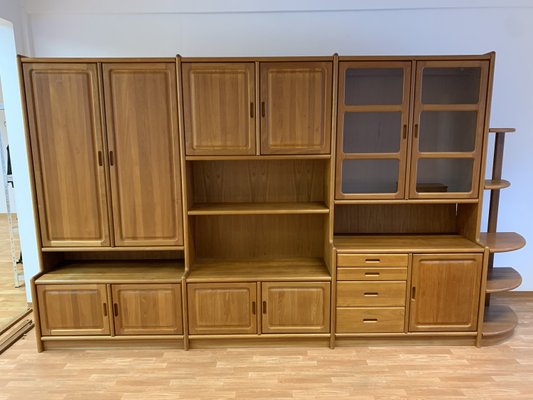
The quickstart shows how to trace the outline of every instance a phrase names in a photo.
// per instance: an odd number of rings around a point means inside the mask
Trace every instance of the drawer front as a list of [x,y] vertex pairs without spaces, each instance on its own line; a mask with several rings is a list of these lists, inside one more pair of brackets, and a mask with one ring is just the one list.
[[383,306],[405,306],[406,282],[337,282],[337,306],[368,306],[372,307]]
[[396,267],[407,267],[408,263],[408,254],[339,254],[337,257],[337,267],[377,267],[381,266]]
[[404,331],[404,324],[405,308],[337,308],[336,329],[336,333],[358,333],[362,332],[383,333],[396,333]]
[[377,267],[373,268],[367,267],[361,267],[343,268],[337,268],[337,280],[344,281],[352,281],[356,280],[361,281],[386,281],[407,280],[407,267]]

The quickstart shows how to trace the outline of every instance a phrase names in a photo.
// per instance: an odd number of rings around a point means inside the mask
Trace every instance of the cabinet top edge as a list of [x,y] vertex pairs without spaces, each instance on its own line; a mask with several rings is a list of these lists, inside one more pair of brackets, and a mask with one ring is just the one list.
[[20,62],[23,63],[52,63],[56,62],[73,63],[140,63],[138,62],[147,63],[163,63],[161,62],[173,63],[177,60],[173,57],[154,58],[150,57],[126,57],[122,58],[118,57],[91,57],[87,58],[83,57],[31,57],[19,56]]

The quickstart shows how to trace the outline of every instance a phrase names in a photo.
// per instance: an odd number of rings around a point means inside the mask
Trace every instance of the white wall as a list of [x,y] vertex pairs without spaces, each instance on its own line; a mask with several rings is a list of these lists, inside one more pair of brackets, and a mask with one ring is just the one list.
[[[530,204],[533,194],[529,171],[533,171],[533,158],[529,154],[533,148],[530,116],[533,109],[533,75],[530,71],[533,60],[533,54],[530,50],[533,39],[533,9],[530,2],[523,0],[403,1],[401,9],[394,0],[358,1],[339,0],[325,1],[251,1],[237,0],[222,2],[213,0],[189,1],[153,0],[149,2],[138,0],[101,2],[94,0],[25,0],[25,6],[29,16],[29,29],[35,56],[173,56],[177,53],[188,56],[325,55],[337,52],[342,55],[383,54],[477,54],[495,50],[497,55],[491,127],[516,127],[518,132],[507,140],[504,167],[504,177],[512,181],[512,187],[502,193],[499,229],[503,231],[517,231],[533,241],[533,209]],[[533,290],[533,269],[529,268],[529,260],[533,259],[533,245],[517,252],[497,255],[498,265],[513,265],[519,269],[524,279],[521,290]]]

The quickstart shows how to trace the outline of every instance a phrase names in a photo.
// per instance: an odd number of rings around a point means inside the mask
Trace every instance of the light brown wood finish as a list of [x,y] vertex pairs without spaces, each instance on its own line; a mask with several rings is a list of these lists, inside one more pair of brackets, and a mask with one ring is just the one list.
[[498,190],[510,187],[512,185],[509,181],[501,179],[493,179],[489,180],[485,180],[485,184],[484,189],[487,190]]
[[321,154],[330,153],[332,84],[332,62],[302,62],[292,61],[284,62],[260,63],[261,135],[261,154]]
[[487,339],[498,338],[503,339],[507,338],[509,334],[511,334],[518,324],[518,319],[516,313],[509,307],[505,305],[494,305],[485,309],[485,316],[483,326],[482,338]]
[[480,235],[479,241],[481,245],[489,247],[491,253],[496,253],[514,251],[519,249],[525,246],[526,242],[524,238],[520,234],[513,232],[498,232],[490,233],[482,232]]
[[186,150],[187,155],[217,154],[222,155],[232,155],[255,154],[255,115],[256,111],[255,100],[255,71],[253,62],[241,63],[194,63],[182,62],[184,122]]
[[381,282],[361,282],[343,281],[337,283],[337,307],[397,307],[401,307],[405,306],[405,299],[406,285],[405,281],[396,282],[392,281]]
[[256,313],[258,312],[256,283],[187,283],[188,297],[189,331],[190,335],[199,334],[244,334],[257,332],[257,322]]
[[405,307],[344,307],[342,308],[337,308],[337,317],[336,332],[341,333],[394,333],[403,332],[404,328],[404,323]]
[[508,291],[517,288],[522,282],[522,277],[514,268],[510,267],[496,267],[489,271],[487,279],[487,284],[486,293],[494,293]]
[[427,255],[413,255],[411,297],[409,331],[475,331],[477,327],[477,320],[479,301],[479,293],[481,282],[482,261],[483,257],[479,254],[427,254]]
[[113,305],[114,330],[116,335],[174,335],[183,333],[183,325],[181,305],[181,286],[177,284],[111,284]]
[[329,210],[325,204],[321,202],[269,203],[203,203],[195,204],[188,212],[189,215],[264,215],[289,214],[328,214]]
[[113,211],[115,242],[117,246],[154,246],[183,245],[183,228],[181,211],[181,200],[176,89],[176,75],[174,63],[140,63],[124,64],[104,64],[103,69],[110,170],[113,199]]
[[407,267],[408,263],[408,254],[339,254],[337,257],[337,267],[370,267],[374,268],[383,267]]
[[351,268],[337,268],[337,281],[348,281],[352,280],[363,281],[383,281],[406,280],[407,276],[407,267],[377,267],[375,268],[357,267]]
[[109,306],[105,284],[55,285],[37,285],[37,294],[40,307],[40,326],[43,336],[56,335],[70,336],[81,335],[110,335]]
[[262,333],[327,333],[330,329],[330,282],[318,282],[314,283],[306,282],[295,283],[263,282],[261,290],[262,308]]
[[109,234],[107,197],[103,156],[104,148],[101,124],[98,75],[96,64],[26,63],[23,67],[24,84],[28,115],[28,124],[33,162],[41,238],[43,246],[107,246],[111,244]]

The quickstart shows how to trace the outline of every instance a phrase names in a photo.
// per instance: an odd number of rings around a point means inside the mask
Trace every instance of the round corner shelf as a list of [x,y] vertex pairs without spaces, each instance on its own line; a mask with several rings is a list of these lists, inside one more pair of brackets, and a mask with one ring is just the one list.
[[490,294],[509,291],[518,287],[522,282],[522,277],[514,268],[510,267],[496,267],[489,271],[487,282],[486,293]]
[[494,305],[485,309],[482,337],[484,340],[488,340],[492,342],[502,340],[508,338],[513,332],[518,323],[518,318],[514,312],[510,307],[503,305]]
[[520,234],[513,232],[493,232],[495,233],[482,232],[479,239],[479,243],[485,247],[489,247],[491,253],[497,253],[514,251],[519,249],[525,246],[526,241]]
[[501,179],[499,180],[485,180],[484,187],[485,190],[498,190],[507,188],[511,186],[510,182],[506,180]]

